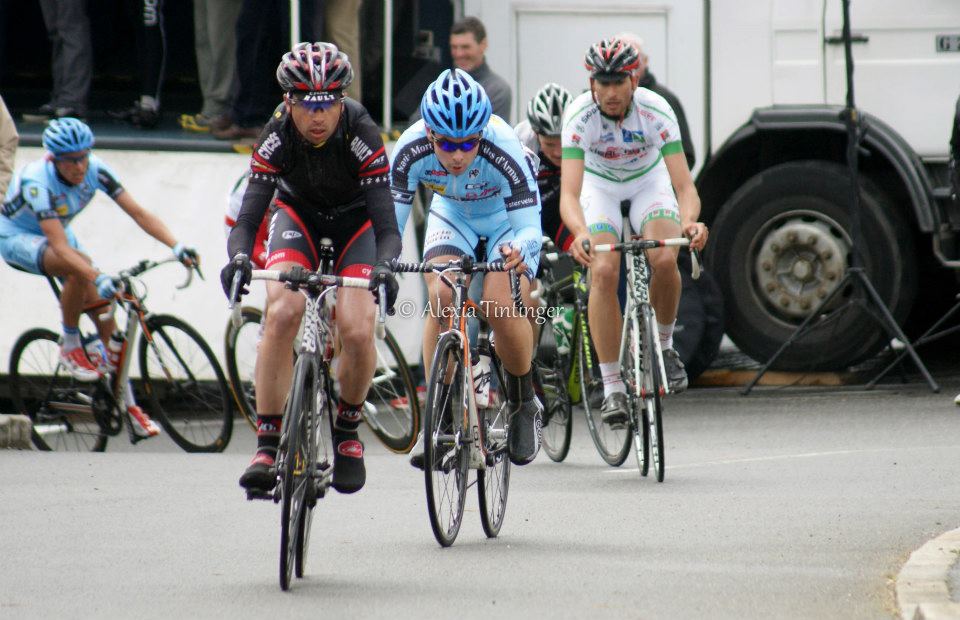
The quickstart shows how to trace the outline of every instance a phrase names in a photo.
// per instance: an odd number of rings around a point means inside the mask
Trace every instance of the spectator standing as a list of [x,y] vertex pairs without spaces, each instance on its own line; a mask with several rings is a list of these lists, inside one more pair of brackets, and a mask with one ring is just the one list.
[[350,97],[362,103],[362,71],[360,49],[360,32],[359,15],[363,0],[321,0],[323,5],[325,40],[333,42],[341,51],[347,55],[353,68],[355,77],[347,92]]
[[485,52],[488,46],[486,31],[482,22],[476,17],[468,16],[452,25],[450,36],[450,49],[455,67],[465,71],[475,80],[482,85],[491,102],[494,113],[510,123],[512,92],[508,82],[490,69],[485,60]]
[[201,110],[198,114],[180,116],[180,126],[189,131],[206,132],[213,129],[222,130],[233,124],[231,111],[236,73],[236,27],[242,4],[240,0],[194,0],[194,24],[195,48],[199,81],[203,102]]
[[5,193],[13,174],[15,153],[19,142],[19,136],[12,117],[0,95],[0,201]]
[[283,55],[288,46],[288,3],[283,0],[243,0],[236,26],[236,63],[238,88],[232,109],[233,123],[222,129],[210,128],[215,138],[223,140],[255,140],[274,111],[281,94],[276,82],[276,58]]
[[24,115],[24,120],[42,120],[65,117],[85,117],[92,76],[93,54],[86,0],[40,0],[40,6],[51,47],[51,58],[53,85],[51,100],[33,113]]
[[666,99],[675,113],[681,134],[681,142],[689,169],[692,170],[696,161],[694,147],[682,105],[676,95],[661,83],[657,81],[653,73],[648,70],[649,59],[643,49],[643,41],[638,35],[631,33],[621,33],[614,37],[627,43],[636,49],[639,56],[639,66],[634,73],[639,79],[639,86],[651,90]]
[[129,122],[136,127],[145,129],[158,127],[160,120],[160,95],[165,69],[167,47],[163,8],[165,0],[128,0],[137,10],[136,27],[137,64],[140,80],[140,95],[131,108],[124,111],[109,113],[115,118]]

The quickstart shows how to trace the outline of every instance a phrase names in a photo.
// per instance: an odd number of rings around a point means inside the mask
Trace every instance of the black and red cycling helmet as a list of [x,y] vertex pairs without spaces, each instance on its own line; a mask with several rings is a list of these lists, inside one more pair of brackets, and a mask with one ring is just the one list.
[[348,87],[353,81],[354,73],[347,55],[339,50],[335,44],[324,42],[301,42],[283,56],[277,70],[277,80],[282,89],[288,93],[335,93]]
[[617,38],[611,38],[599,42],[591,46],[585,56],[585,66],[590,73],[591,79],[608,80],[618,80],[625,76],[630,76],[639,66],[639,56],[635,47]]

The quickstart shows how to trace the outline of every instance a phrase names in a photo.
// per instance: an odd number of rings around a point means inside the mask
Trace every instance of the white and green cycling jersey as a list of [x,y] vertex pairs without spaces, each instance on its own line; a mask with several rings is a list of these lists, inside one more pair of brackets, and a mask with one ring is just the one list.
[[589,91],[580,95],[567,106],[563,124],[562,143],[564,159],[584,159],[587,174],[615,183],[629,182],[658,169],[666,173],[663,156],[682,152],[681,136],[675,113],[663,97],[645,88],[637,88],[634,92],[631,104],[623,120],[609,118],[602,114]]

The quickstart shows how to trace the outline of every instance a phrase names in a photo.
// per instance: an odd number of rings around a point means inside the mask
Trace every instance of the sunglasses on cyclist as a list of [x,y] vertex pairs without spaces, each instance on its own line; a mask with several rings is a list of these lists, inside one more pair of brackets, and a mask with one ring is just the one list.
[[458,150],[465,152],[469,152],[476,148],[482,138],[478,137],[459,142],[457,142],[443,138],[433,137],[432,141],[443,151],[448,153],[452,153]]
[[64,162],[74,164],[79,164],[87,161],[89,157],[89,153],[83,153],[85,154],[74,156],[60,155],[54,157],[54,161],[60,162]]
[[318,93],[300,94],[293,94],[289,95],[289,100],[292,105],[298,106],[312,113],[318,111],[325,111],[333,107],[341,98],[333,93],[329,92],[316,92]]

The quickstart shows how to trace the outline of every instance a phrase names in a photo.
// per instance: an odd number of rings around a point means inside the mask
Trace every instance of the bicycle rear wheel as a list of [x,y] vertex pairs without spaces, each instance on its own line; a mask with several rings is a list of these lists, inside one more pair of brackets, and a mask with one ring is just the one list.
[[143,386],[151,401],[151,410],[176,444],[188,452],[221,452],[228,445],[232,432],[233,404],[224,374],[212,351],[196,330],[180,319],[167,315],[152,315],[146,319],[147,331],[140,340],[139,355]]
[[[441,546],[447,547],[453,544],[458,534],[462,520],[466,493],[469,461],[466,444],[463,440],[464,390],[465,379],[459,339],[448,333],[438,343],[432,366],[428,390],[427,405],[424,411],[424,472],[428,510],[431,526],[436,539]],[[446,383],[449,371],[450,383]]]
[[662,419],[663,401],[661,392],[665,383],[664,379],[661,375],[661,366],[662,354],[659,343],[655,317],[650,308],[645,308],[643,318],[646,328],[644,343],[644,373],[647,383],[647,388],[644,400],[644,410],[648,430],[649,452],[657,482],[663,482],[665,471],[665,447],[663,439],[663,423]]
[[586,415],[587,426],[594,443],[602,459],[611,466],[620,466],[626,459],[629,453],[631,438],[630,425],[625,425],[621,428],[613,428],[602,421],[601,414],[601,406],[603,391],[603,384],[597,355],[590,338],[586,315],[580,314],[575,325],[575,339],[577,343],[578,372],[581,386],[582,402]]
[[411,372],[399,346],[388,329],[384,341],[376,340],[377,365],[363,409],[365,421],[374,433],[387,448],[395,452],[408,453],[415,443],[419,426],[420,409]]
[[489,407],[481,409],[478,413],[483,430],[484,447],[487,454],[485,468],[477,471],[477,484],[481,523],[486,537],[493,538],[497,536],[504,520],[508,494],[511,464],[507,452],[508,439],[506,419],[507,413],[503,389],[505,377],[499,360],[494,354],[491,358],[491,368],[498,380],[499,389],[490,391],[491,398]]
[[306,356],[297,360],[292,384],[285,411],[281,441],[281,454],[278,460],[281,493],[280,588],[287,591],[296,564],[299,538],[301,545],[306,542],[305,536],[304,509],[307,490],[312,481],[313,466],[310,443],[316,403],[315,393],[317,368],[314,361]]
[[17,412],[28,416],[32,420],[31,439],[38,450],[51,451],[103,451],[107,443],[107,435],[94,410],[94,398],[95,384],[78,382],[61,367],[59,336],[50,330],[38,328],[23,333],[13,346],[10,360],[9,381],[11,399]]
[[224,340],[225,363],[232,393],[239,410],[251,427],[256,431],[256,407],[254,377],[254,371],[259,339],[260,325],[263,313],[260,309],[248,306],[241,309],[241,325],[235,328],[232,321],[228,322]]
[[298,579],[303,577],[306,561],[314,509],[319,498],[323,497],[332,480],[332,469],[334,449],[332,438],[333,424],[333,399],[329,387],[331,381],[328,370],[324,369],[316,374],[323,382],[313,390],[307,389],[304,397],[308,398],[313,395],[314,405],[308,445],[310,452],[309,463],[313,464],[311,477],[305,488],[303,517],[299,520],[295,552],[295,574]]
[[569,374],[570,354],[560,354],[557,350],[557,344],[552,325],[549,321],[541,327],[539,343],[533,365],[534,379],[540,386],[544,399],[544,425],[542,433],[542,443],[544,450],[552,461],[561,462],[566,458],[569,450],[572,432],[572,406],[567,384]]

